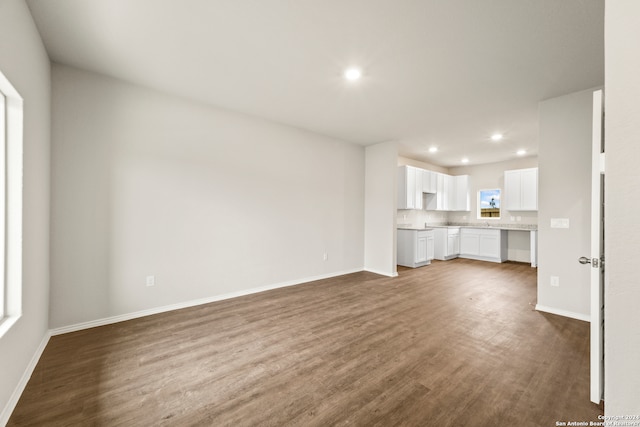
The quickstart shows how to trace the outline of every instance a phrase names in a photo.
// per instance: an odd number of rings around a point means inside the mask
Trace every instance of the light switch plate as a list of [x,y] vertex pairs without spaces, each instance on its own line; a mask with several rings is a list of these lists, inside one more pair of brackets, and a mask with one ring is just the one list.
[[570,220],[567,218],[551,218],[550,223],[550,227],[553,228],[569,228],[570,224]]

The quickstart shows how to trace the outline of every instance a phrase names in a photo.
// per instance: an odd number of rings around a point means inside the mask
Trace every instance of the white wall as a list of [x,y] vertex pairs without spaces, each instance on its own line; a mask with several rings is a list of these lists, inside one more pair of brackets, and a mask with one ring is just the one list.
[[366,157],[365,180],[366,185],[365,208],[365,270],[389,276],[397,276],[396,256],[396,225],[397,159],[397,144],[393,142],[386,142],[366,147]]
[[[195,103],[66,66],[53,65],[52,196],[52,252],[51,327],[54,328],[241,291],[362,270],[364,262],[364,147]],[[145,285],[146,275],[155,275],[156,286]]]
[[0,340],[0,426],[5,422],[14,406],[18,395],[13,393],[25,385],[20,378],[29,371],[30,361],[38,354],[42,344],[46,343],[48,326],[49,282],[49,180],[50,140],[50,69],[49,60],[24,0],[2,0],[0,4],[0,69],[24,99],[23,218],[23,251],[22,316]]
[[[586,90],[540,102],[539,111],[539,201],[538,224],[539,230],[538,309],[559,313],[577,318],[588,319],[590,312],[590,267],[578,263],[578,257],[590,255],[591,146],[593,90]],[[550,228],[551,218],[566,218],[571,222],[568,229]],[[559,287],[550,286],[551,275],[559,277]]]
[[605,26],[605,134],[606,166],[605,199],[606,260],[605,279],[605,415],[640,414],[640,363],[640,276],[638,272],[638,261],[640,257],[640,229],[637,213],[640,209],[640,50],[637,42],[640,38],[640,2],[634,0],[606,1]]

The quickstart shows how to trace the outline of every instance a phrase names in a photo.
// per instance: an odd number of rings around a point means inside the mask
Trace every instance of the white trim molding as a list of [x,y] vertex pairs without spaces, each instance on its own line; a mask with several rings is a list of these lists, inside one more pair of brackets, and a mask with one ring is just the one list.
[[588,322],[590,322],[590,315],[587,315],[554,308],[540,305],[536,304],[535,309],[538,311],[549,313],[571,318]]
[[22,256],[23,248],[22,244],[23,184],[23,99],[5,76],[0,71],[0,92],[3,96],[3,106],[0,110],[4,124],[0,123],[1,132],[0,143],[0,162],[3,170],[0,182],[0,197],[3,201],[4,210],[0,215],[0,224],[4,224],[0,230],[0,240],[3,246],[0,252],[0,259],[4,260],[0,267],[0,276],[2,280],[0,284],[0,317],[5,319],[0,328],[0,337],[5,334],[22,314]]
[[285,287],[298,285],[315,281],[364,271],[363,267],[358,269],[348,270],[324,275],[320,275],[297,280],[288,281],[219,295],[158,307],[148,309],[94,320],[61,327],[50,330],[52,336],[68,333],[91,328],[120,322],[147,316],[171,311],[210,303],[262,292]]
[[50,331],[47,331],[26,368],[21,378],[8,401],[0,414],[0,426],[4,426],[8,423],[9,419],[15,408],[40,359],[48,343],[51,336]]
[[6,425],[20,398],[51,337],[57,335],[125,321],[146,316],[219,301],[257,293],[280,288],[297,285],[344,275],[365,271],[363,267],[329,274],[314,276],[299,280],[288,281],[270,285],[248,289],[190,301],[114,316],[62,327],[47,331],[24,372],[12,395],[0,414],[0,426]]
[[365,271],[370,272],[376,274],[388,277],[397,277],[398,275],[397,271],[389,273],[390,272],[383,272],[378,270],[372,269],[367,269],[369,268],[362,270]]

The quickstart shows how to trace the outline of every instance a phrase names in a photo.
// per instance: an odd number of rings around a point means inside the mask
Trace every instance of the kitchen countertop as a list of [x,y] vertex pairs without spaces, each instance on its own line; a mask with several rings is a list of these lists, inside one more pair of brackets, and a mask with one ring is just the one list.
[[402,230],[415,230],[420,231],[431,230],[436,227],[434,227],[430,226],[425,228],[426,227],[421,227],[403,226],[397,226],[397,229]]
[[487,226],[482,224],[451,224],[449,225],[427,225],[427,227],[415,227],[408,225],[398,225],[397,228],[399,229],[414,230],[427,230],[437,228],[466,228],[489,229],[494,229],[510,231],[537,231],[537,225],[528,225],[530,224],[522,225],[509,224],[497,225],[491,225]]

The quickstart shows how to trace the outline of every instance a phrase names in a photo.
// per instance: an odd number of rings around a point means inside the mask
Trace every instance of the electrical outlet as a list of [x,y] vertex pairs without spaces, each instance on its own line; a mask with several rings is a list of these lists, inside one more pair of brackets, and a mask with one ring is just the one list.
[[550,279],[550,285],[553,287],[558,287],[560,286],[559,281],[559,277],[557,276],[551,276]]
[[155,284],[155,276],[151,275],[150,275],[146,277],[146,286],[149,287],[154,286]]
[[328,260],[328,253],[325,252],[323,255],[323,260],[326,261]]

